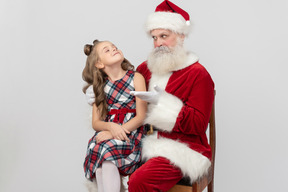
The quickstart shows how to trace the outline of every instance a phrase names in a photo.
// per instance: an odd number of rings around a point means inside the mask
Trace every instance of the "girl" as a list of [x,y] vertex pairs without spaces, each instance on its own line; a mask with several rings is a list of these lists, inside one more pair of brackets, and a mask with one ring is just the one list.
[[83,89],[84,94],[89,87],[93,87],[95,95],[95,103],[93,104],[92,119],[92,125],[96,133],[89,141],[84,165],[85,177],[91,181],[96,179],[98,192],[119,192],[121,185],[120,175],[126,176],[131,174],[140,166],[141,154],[141,140],[144,130],[142,125],[144,120],[147,108],[146,102],[131,95],[129,91],[146,91],[145,81],[142,75],[133,71],[134,67],[124,58],[123,54],[115,45],[108,41],[101,41],[95,40],[92,45],[85,45],[84,51],[87,56],[86,65],[82,74],[84,80],[88,83]]

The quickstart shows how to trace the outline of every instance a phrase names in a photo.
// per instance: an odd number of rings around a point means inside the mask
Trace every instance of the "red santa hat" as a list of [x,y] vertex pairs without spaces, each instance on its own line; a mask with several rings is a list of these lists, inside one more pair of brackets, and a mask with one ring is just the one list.
[[188,35],[190,30],[190,18],[188,13],[176,5],[171,2],[167,0],[164,0],[163,2],[156,7],[155,12],[151,14],[148,18],[146,22],[146,30],[149,34],[151,30],[156,29],[168,29],[174,32],[181,34]]

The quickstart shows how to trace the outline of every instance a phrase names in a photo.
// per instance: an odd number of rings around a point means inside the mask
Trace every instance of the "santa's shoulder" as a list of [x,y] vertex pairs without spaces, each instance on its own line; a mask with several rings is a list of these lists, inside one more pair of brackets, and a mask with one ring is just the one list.
[[152,74],[151,73],[147,66],[147,61],[145,61],[139,65],[136,70],[138,72],[143,76],[146,82],[146,86],[148,87],[149,85],[149,81],[151,77]]
[[188,73],[192,73],[193,71],[194,75],[196,73],[205,74],[209,74],[205,67],[197,61],[195,63],[188,65],[184,68],[180,70],[179,69],[179,73],[181,70],[182,74],[185,70]]
[[206,82],[210,82],[213,84],[214,84],[212,79],[209,73],[204,66],[197,61],[197,62],[194,63],[190,65],[183,69],[173,72],[173,74],[171,77],[171,78],[176,80],[177,78],[179,81],[179,78],[185,80],[183,81],[190,82],[191,85],[191,83],[196,81],[200,81],[204,80]]

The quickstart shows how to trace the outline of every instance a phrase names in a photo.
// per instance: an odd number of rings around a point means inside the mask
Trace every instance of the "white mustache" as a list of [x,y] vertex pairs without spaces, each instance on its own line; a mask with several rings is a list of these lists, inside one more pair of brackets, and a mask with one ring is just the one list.
[[165,46],[162,46],[154,48],[153,53],[157,54],[160,53],[171,53],[172,51],[169,47]]

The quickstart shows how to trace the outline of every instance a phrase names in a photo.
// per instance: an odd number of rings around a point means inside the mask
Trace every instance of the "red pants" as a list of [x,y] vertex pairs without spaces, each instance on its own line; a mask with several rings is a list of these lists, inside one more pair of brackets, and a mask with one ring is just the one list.
[[156,157],[151,159],[150,159],[133,173],[130,177],[128,183],[128,191],[131,192],[163,192],[167,191],[177,183],[182,178],[182,174],[180,169],[170,164],[170,161],[165,158],[161,157]]

